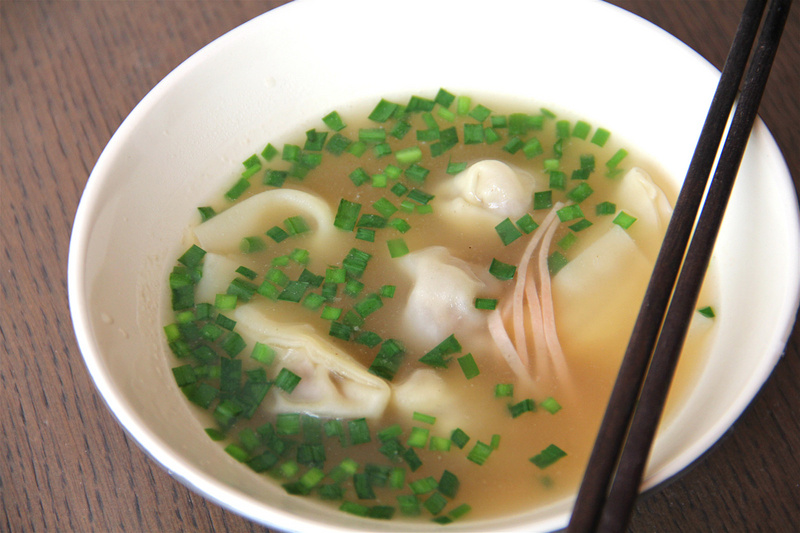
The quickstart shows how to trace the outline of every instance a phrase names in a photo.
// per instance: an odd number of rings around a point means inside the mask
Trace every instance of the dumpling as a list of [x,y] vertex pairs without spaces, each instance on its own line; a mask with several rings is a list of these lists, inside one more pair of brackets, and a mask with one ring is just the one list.
[[649,174],[639,167],[633,167],[622,178],[612,200],[617,204],[617,208],[637,218],[636,222],[627,230],[629,234],[643,249],[647,256],[655,259],[672,213],[672,208],[664,192],[653,181]]
[[417,369],[405,380],[392,386],[393,393],[392,406],[397,413],[410,422],[413,417],[414,412],[420,412],[437,418],[436,428],[445,432],[448,437],[451,431],[457,427],[469,431],[471,427],[470,422],[472,409],[467,408],[468,399],[463,398],[454,391],[449,389],[445,381],[436,370],[428,369]]
[[[308,245],[313,246],[317,243],[331,243],[331,239],[342,238],[343,232],[338,232],[333,225],[334,216],[329,204],[316,195],[297,190],[285,189],[274,189],[259,193],[222,212],[194,228],[194,233],[201,247],[207,251],[222,254],[236,253],[243,238],[251,236],[263,236],[266,231],[276,225],[281,226],[287,218],[300,215],[309,223],[312,231],[305,237],[314,240]],[[336,247],[320,245],[321,253]],[[337,261],[335,257],[320,257],[324,261]]]
[[474,303],[475,298],[487,285],[477,277],[466,262],[451,255],[444,246],[432,246],[403,256],[399,261],[399,265],[413,281],[406,306],[403,312],[403,320],[409,343],[427,351],[452,334],[462,340],[486,330],[486,315],[475,308]]
[[507,217],[518,218],[527,212],[531,205],[535,182],[534,177],[528,173],[496,160],[484,160],[475,163],[443,184],[436,192],[437,199],[437,212],[455,224],[478,224],[493,227]]
[[[627,233],[617,225],[613,225],[606,233],[574,258],[552,278],[553,301],[559,340],[565,352],[597,363],[605,360],[613,364],[618,364],[626,348],[629,335],[639,310],[638,306],[630,302],[641,302],[651,273],[652,265]],[[604,346],[604,354],[597,353],[597,346]],[[606,354],[613,354],[610,360]]]
[[274,413],[306,413],[315,416],[341,418],[376,418],[382,414],[390,400],[391,392],[389,385],[382,379],[370,373],[348,354],[318,335],[311,325],[303,324],[285,324],[272,320],[256,305],[251,303],[237,307],[232,317],[237,323],[236,329],[246,341],[263,343],[276,350],[276,358],[272,365],[275,372],[285,367],[301,377],[300,384],[289,394],[273,386],[266,402]]

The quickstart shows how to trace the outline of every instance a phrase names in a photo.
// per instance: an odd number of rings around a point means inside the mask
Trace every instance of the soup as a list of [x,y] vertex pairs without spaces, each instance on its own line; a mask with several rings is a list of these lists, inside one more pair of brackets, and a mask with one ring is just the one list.
[[[351,117],[332,112],[316,127],[283,144],[270,144],[244,162],[244,169],[227,190],[199,209],[201,222],[187,232],[185,248],[169,278],[173,315],[164,331],[178,361],[172,372],[212,439],[219,440],[231,456],[300,497],[315,497],[350,513],[377,519],[433,520],[440,523],[510,514],[552,503],[576,491],[671,212],[671,192],[646,160],[616,144],[608,131],[544,108],[516,109],[499,102],[481,103],[440,90],[433,98],[413,96],[404,104],[383,99]],[[703,345],[713,324],[713,293],[706,289],[692,326],[669,404],[673,409],[700,366]]]

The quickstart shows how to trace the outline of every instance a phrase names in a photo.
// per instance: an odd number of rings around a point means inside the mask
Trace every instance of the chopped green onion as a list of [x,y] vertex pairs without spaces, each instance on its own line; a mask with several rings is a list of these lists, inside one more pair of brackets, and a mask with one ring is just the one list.
[[566,453],[555,445],[551,444],[541,452],[535,456],[530,458],[529,460],[541,469],[546,468],[567,455]]
[[490,445],[493,450],[498,450],[501,439],[501,436],[498,434],[493,434],[492,437]]
[[400,237],[401,238],[391,239],[387,240],[387,244],[391,259],[403,256],[409,253],[409,249],[404,239]]
[[547,209],[553,206],[552,197],[552,190],[546,190],[544,191],[539,191],[534,193],[533,202],[533,209],[536,210]]
[[369,428],[365,418],[350,420],[348,422],[348,427],[351,443],[355,445],[370,442],[371,438]]
[[430,171],[427,169],[415,163],[413,163],[404,171],[404,175],[410,180],[419,183],[424,183],[425,179]]
[[413,420],[429,424],[434,424],[436,421],[436,417],[415,411],[412,416]]
[[700,309],[698,309],[698,313],[708,318],[713,318],[715,317],[715,313],[712,307],[711,306],[707,306]]
[[578,120],[572,130],[572,136],[585,140],[591,130],[591,126],[584,121]]
[[447,356],[459,352],[463,349],[460,344],[453,334],[452,334],[442,341],[435,347],[418,360],[436,368],[446,368],[449,360]]
[[456,97],[445,89],[440,88],[434,100],[434,101],[444,108],[449,108],[451,104],[452,104]]
[[434,492],[431,496],[426,499],[423,505],[431,514],[435,515],[441,512],[446,506],[448,502],[444,495],[439,492]]
[[212,207],[208,206],[200,207],[197,208],[200,214],[201,218],[201,222],[204,222],[216,215],[216,211]]
[[195,383],[197,381],[197,377],[193,367],[189,363],[181,366],[172,368],[172,372],[178,386],[181,387]]
[[497,384],[495,387],[495,397],[512,397],[513,395],[514,388],[513,384],[510,383],[506,384]]
[[500,261],[495,258],[493,258],[489,271],[493,276],[502,281],[510,280],[514,277],[517,267],[514,265],[507,264]]
[[622,211],[613,219],[615,220],[611,221],[624,229],[628,229],[637,219],[634,217]]
[[567,258],[564,255],[557,251],[556,251],[548,257],[548,269],[551,275],[554,275],[564,267],[568,262]]
[[521,138],[517,136],[513,136],[505,144],[502,149],[510,154],[514,154],[518,151],[524,147],[525,143]]
[[467,459],[479,465],[483,465],[490,455],[493,450],[491,446],[480,441],[478,441],[472,449],[467,455]]
[[343,135],[336,132],[330,139],[327,143],[325,147],[328,152],[338,156],[345,152],[349,148],[352,143],[352,141]]
[[474,378],[481,373],[476,363],[472,354],[470,353],[465,355],[458,358],[456,358],[467,380]]
[[276,353],[274,349],[269,346],[259,342],[255,342],[252,352],[250,357],[255,360],[267,366],[271,365],[274,360]]
[[178,262],[179,262],[188,267],[191,268],[199,265],[206,253],[206,251],[196,245],[192,245],[185,253],[178,258]]
[[358,138],[360,142],[375,144],[385,142],[386,138],[386,131],[382,128],[359,128]]
[[536,404],[532,399],[528,398],[521,401],[515,404],[510,404],[508,408],[512,418],[516,418],[527,412],[536,412]]
[[457,446],[462,449],[463,449],[470,439],[470,438],[464,431],[458,428],[451,433],[450,440]]
[[607,215],[611,215],[616,213],[616,204],[606,201],[596,205],[595,212],[597,216]]
[[506,218],[494,227],[504,245],[508,245],[517,239],[522,236],[522,234],[510,219]]
[[258,252],[266,249],[266,245],[263,240],[259,237],[255,236],[251,236],[242,238],[239,247],[241,252],[246,254]]
[[410,113],[415,112],[429,112],[433,110],[436,101],[427,98],[416,96],[412,96],[409,101],[406,107],[406,111]]
[[401,149],[395,152],[395,157],[398,162],[403,165],[410,165],[417,162],[421,160],[423,155],[420,146],[412,146],[410,147]]
[[557,242],[557,246],[564,250],[568,250],[572,246],[578,241],[578,237],[573,233],[567,233],[564,237]]
[[482,122],[491,115],[491,110],[481,104],[478,104],[467,114],[472,118],[479,122]]
[[406,442],[407,446],[418,448],[423,448],[426,446],[429,435],[429,429],[413,426],[411,430],[410,434]]
[[231,201],[238,199],[242,195],[246,189],[250,187],[250,182],[245,178],[240,178],[225,194],[225,198]]
[[302,378],[287,368],[282,368],[275,379],[274,385],[288,393],[291,393],[299,383]]
[[358,516],[366,517],[369,512],[369,507],[354,502],[346,501],[340,505],[339,510]]
[[265,172],[262,184],[275,187],[282,187],[285,181],[288,176],[288,172],[270,169]]
[[230,294],[215,294],[215,302],[214,306],[218,309],[226,310],[235,309],[238,299],[236,295]]
[[430,440],[429,449],[433,451],[447,451],[450,449],[452,442],[450,439],[442,437],[436,436],[432,436]]
[[368,119],[380,123],[387,121],[395,112],[398,108],[399,104],[390,102],[382,98],[370,114],[369,113]]
[[627,150],[620,148],[606,163],[606,167],[610,170],[614,170],[617,166],[628,154]]
[[575,204],[571,205],[568,205],[560,209],[556,212],[560,221],[565,222],[585,217],[579,205]]
[[584,230],[593,225],[593,223],[587,219],[584,218],[573,224],[568,226],[572,231],[577,232]]
[[401,513],[406,516],[416,516],[421,513],[420,504],[418,498],[412,494],[401,494],[397,496],[398,504]]
[[583,201],[593,194],[594,190],[586,183],[580,183],[580,184],[567,193],[567,198],[577,203],[579,203]]
[[327,126],[334,131],[339,131],[346,126],[342,120],[340,116],[337,111],[333,111],[321,119]]
[[413,493],[417,495],[424,494],[436,490],[438,486],[438,482],[431,476],[415,480],[409,483],[409,487]]
[[390,381],[393,379],[401,364],[406,352],[403,346],[397,341],[393,339],[389,339],[383,342],[379,351],[368,370],[372,374]]
[[470,124],[468,123],[463,125],[464,143],[465,145],[474,144],[479,144],[484,142],[484,132],[482,124]]
[[291,235],[296,235],[304,233],[310,231],[310,227],[303,217],[299,215],[288,217],[288,218],[284,220],[284,225],[287,231]]
[[539,224],[535,221],[531,215],[527,213],[515,222],[517,226],[524,234],[529,234],[537,228],[538,228]]
[[552,397],[548,397],[540,403],[541,407],[549,412],[549,413],[554,414],[561,410],[562,406]]
[[261,155],[266,161],[270,161],[279,153],[277,149],[271,144],[267,144],[265,148],[262,150]]
[[495,310],[498,302],[498,299],[481,298],[476,298],[474,304],[476,309],[487,310]]
[[598,128],[592,137],[590,142],[598,146],[603,147],[609,138],[611,133],[607,130],[602,128]]

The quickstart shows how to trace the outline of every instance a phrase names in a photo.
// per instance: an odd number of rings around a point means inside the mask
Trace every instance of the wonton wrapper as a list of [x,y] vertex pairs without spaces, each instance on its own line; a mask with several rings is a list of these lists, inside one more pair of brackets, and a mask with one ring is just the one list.
[[398,264],[412,279],[412,286],[404,312],[403,317],[408,343],[416,343],[418,348],[429,350],[453,333],[460,341],[487,332],[486,315],[474,307],[474,299],[486,286],[473,272],[466,262],[451,255],[444,246],[432,246],[406,255],[398,260]]
[[276,357],[271,366],[275,373],[285,367],[301,377],[301,381],[291,394],[274,387],[269,391],[268,400],[271,410],[278,413],[306,413],[314,416],[340,418],[375,418],[380,416],[388,404],[391,394],[389,385],[382,379],[370,373],[348,354],[318,335],[311,325],[303,324],[285,324],[271,320],[257,305],[247,304],[238,307],[232,315],[237,322],[236,329],[248,343],[258,341],[276,350]]
[[508,216],[514,220],[525,214],[531,205],[535,182],[534,177],[528,173],[514,168],[500,161],[494,160],[484,160],[475,163],[446,182],[435,191],[437,198],[436,212],[447,219],[450,224],[460,226],[492,228]]
[[244,237],[255,236],[263,237],[266,231],[275,226],[281,226],[287,218],[299,215],[311,226],[311,232],[298,237],[312,240],[306,246],[318,249],[317,255],[323,262],[337,262],[341,257],[326,257],[326,254],[343,248],[336,245],[334,239],[343,237],[346,232],[339,232],[333,225],[334,215],[327,202],[315,195],[303,191],[288,189],[273,189],[256,194],[220,213],[194,228],[194,232],[202,248],[208,252],[223,254],[239,253],[240,242]]
[[572,361],[575,356],[587,361],[609,360],[618,363],[624,352],[652,270],[652,265],[625,231],[617,225],[612,225],[608,232],[573,259],[552,278],[553,299],[557,330],[560,343]]
[[461,397],[452,391],[436,369],[417,369],[406,379],[400,383],[392,384],[392,405],[396,411],[410,423],[412,423],[414,411],[436,417],[437,421],[435,428],[446,431],[448,437],[453,429],[457,427],[467,431],[472,427],[470,424],[472,411]]

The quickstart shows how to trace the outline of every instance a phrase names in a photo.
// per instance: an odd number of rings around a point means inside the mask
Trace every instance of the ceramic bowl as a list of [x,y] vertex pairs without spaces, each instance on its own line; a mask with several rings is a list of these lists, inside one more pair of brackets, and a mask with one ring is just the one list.
[[[204,433],[169,372],[173,362],[163,339],[166,281],[181,233],[210,194],[224,186],[238,164],[269,141],[314,124],[332,109],[344,111],[378,99],[435,93],[442,86],[455,93],[524,101],[566,110],[609,129],[623,141],[649,156],[677,186],[684,176],[720,73],[680,41],[644,20],[600,1],[503,0],[475,3],[458,0],[299,0],[271,11],[231,31],[193,55],[158,84],[127,117],[104,150],[90,176],[75,219],[69,255],[69,300],[77,338],[88,370],[107,405],[131,437],[175,478],[213,501],[256,522],[287,531],[370,531],[376,524],[289,494],[232,459]],[[798,209],[787,168],[770,133],[759,120],[753,132],[714,254],[720,288],[718,331],[704,371],[670,424],[658,435],[644,486],[651,487],[682,470],[711,446],[739,416],[763,384],[782,353],[797,310],[800,275]],[[458,530],[550,530],[565,526],[574,499],[568,498],[554,505],[492,520],[459,523]],[[410,527],[396,521],[380,522],[382,531],[400,531]],[[441,530],[437,524],[416,524],[417,531]],[[470,44],[472,36],[481,36],[478,47]]]

